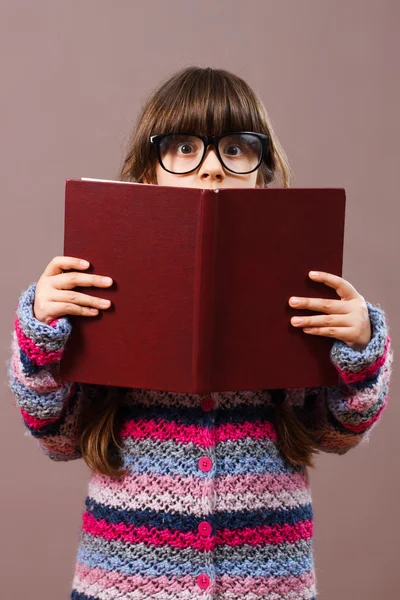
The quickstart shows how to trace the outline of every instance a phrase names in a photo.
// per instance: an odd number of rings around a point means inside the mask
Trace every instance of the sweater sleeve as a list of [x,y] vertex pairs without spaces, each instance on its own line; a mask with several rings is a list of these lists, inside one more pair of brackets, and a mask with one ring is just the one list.
[[67,317],[60,318],[47,325],[34,318],[33,307],[36,284],[32,284],[20,297],[15,317],[11,348],[11,358],[7,364],[9,386],[12,392],[26,428],[37,441],[41,449],[52,459],[58,461],[72,460],[81,456],[78,441],[78,419],[82,398],[82,386],[75,383],[60,381],[57,376],[64,349],[71,331],[71,326]]
[[289,401],[292,405],[296,415],[303,423],[317,434],[318,449],[329,453],[344,454],[363,440],[367,440],[373,428],[378,422],[387,403],[392,366],[393,356],[385,313],[381,308],[367,303],[372,329],[372,339],[366,348],[360,353],[337,339],[332,346],[330,357],[339,374],[339,384],[334,387],[311,388],[286,390]]

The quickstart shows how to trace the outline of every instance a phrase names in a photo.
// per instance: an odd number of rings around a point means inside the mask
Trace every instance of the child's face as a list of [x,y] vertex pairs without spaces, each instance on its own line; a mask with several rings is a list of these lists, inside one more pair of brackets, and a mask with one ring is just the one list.
[[157,184],[163,186],[177,186],[199,188],[238,188],[242,187],[247,188],[256,188],[258,170],[245,175],[236,174],[224,169],[218,158],[214,148],[210,146],[202,163],[196,171],[185,175],[179,175],[170,173],[162,168],[158,162],[156,169]]

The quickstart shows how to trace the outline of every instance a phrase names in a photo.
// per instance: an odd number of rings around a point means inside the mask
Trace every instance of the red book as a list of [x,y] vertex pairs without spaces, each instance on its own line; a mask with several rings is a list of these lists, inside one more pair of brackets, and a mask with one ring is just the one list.
[[66,184],[64,255],[86,259],[92,264],[87,272],[110,276],[115,281],[111,288],[77,288],[87,294],[110,299],[113,306],[94,317],[71,317],[72,331],[61,364],[61,377],[67,381],[191,393],[337,385],[338,377],[329,355],[333,339],[308,335],[291,325],[290,318],[298,314],[317,314],[293,309],[287,304],[290,296],[338,298],[334,290],[309,279],[309,270],[321,270],[342,276],[345,211],[345,189],[231,189],[209,190],[90,180],[69,180]]

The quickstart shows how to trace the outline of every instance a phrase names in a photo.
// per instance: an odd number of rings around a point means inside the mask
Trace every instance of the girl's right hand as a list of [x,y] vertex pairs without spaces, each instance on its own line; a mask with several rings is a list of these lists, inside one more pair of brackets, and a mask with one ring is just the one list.
[[107,288],[114,282],[111,278],[73,271],[64,274],[63,270],[75,269],[82,270],[89,268],[90,263],[74,257],[56,256],[48,265],[37,283],[33,311],[35,318],[44,323],[49,324],[54,320],[66,315],[93,316],[97,315],[100,309],[106,309],[110,307],[110,301],[74,291],[75,286],[84,287],[89,286]]

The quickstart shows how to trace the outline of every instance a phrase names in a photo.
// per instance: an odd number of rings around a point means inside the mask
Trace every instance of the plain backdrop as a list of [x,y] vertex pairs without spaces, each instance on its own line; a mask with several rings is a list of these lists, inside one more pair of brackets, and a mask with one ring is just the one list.
[[[245,78],[262,96],[279,138],[287,152],[299,187],[335,186],[346,187],[348,204],[345,249],[344,276],[371,302],[380,304],[387,312],[395,348],[400,330],[398,311],[399,279],[399,109],[400,3],[396,0],[283,0],[157,1],[112,0],[2,0],[0,4],[0,164],[1,208],[0,216],[1,288],[0,348],[3,386],[0,423],[1,457],[1,595],[8,600],[56,600],[69,596],[89,471],[82,462],[52,463],[26,434],[7,385],[6,362],[9,356],[14,314],[19,294],[40,276],[48,262],[63,249],[64,179],[78,177],[116,178],[138,108],[155,85],[178,69],[191,64],[226,68]],[[388,407],[369,444],[358,447],[343,457],[322,455],[311,473],[316,521],[315,552],[320,600],[396,598],[400,594],[398,571],[399,426],[398,379],[395,368]]]

